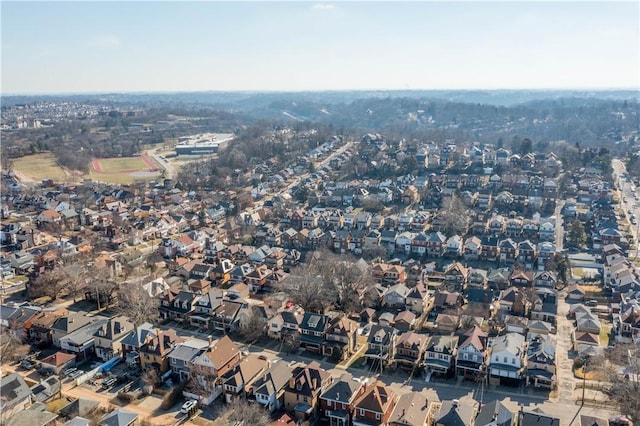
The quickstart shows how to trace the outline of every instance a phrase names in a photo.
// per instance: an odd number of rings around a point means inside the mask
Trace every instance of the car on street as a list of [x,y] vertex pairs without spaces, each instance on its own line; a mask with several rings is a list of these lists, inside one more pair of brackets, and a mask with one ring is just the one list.
[[180,410],[181,413],[186,414],[187,414],[198,405],[196,400],[189,400],[183,404]]

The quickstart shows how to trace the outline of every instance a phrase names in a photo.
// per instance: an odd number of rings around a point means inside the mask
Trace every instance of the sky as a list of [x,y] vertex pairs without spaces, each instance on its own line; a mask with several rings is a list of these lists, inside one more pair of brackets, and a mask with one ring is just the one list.
[[517,1],[423,2],[278,2],[154,1],[130,2],[104,1],[34,2],[1,0],[1,94],[209,91],[254,91],[440,89],[563,89],[640,88],[640,2]]

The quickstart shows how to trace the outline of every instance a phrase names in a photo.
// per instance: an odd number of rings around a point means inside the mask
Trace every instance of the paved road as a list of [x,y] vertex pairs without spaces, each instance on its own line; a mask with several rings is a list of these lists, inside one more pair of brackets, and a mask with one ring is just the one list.
[[556,219],[555,229],[556,237],[555,243],[556,247],[556,252],[561,253],[563,249],[564,239],[564,220],[561,211],[565,204],[565,200],[558,200],[556,204],[556,209],[555,207],[554,215]]
[[[628,217],[628,211],[630,210],[634,213],[636,217],[640,218],[640,205],[637,200],[636,202],[635,195],[636,188],[634,182],[626,182],[621,176],[626,173],[626,168],[623,162],[618,159],[614,159],[612,162],[614,181],[617,185],[620,198],[620,203],[625,212]],[[640,232],[640,222],[636,225],[632,225],[630,222],[630,231],[637,243],[638,240],[638,235]],[[633,249],[635,248],[635,256],[637,257],[639,246],[632,242],[630,243],[630,256],[634,255]]]

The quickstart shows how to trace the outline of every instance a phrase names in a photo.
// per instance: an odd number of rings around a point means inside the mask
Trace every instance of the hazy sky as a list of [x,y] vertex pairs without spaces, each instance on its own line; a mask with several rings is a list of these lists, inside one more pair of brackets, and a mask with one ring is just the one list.
[[104,92],[131,91],[393,89],[541,88],[640,88],[640,2],[513,2],[319,2],[15,2],[1,1],[1,31],[2,93]]

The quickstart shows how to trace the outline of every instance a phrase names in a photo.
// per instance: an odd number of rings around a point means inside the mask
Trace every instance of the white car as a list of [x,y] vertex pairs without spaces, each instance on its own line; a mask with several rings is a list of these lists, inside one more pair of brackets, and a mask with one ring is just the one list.
[[180,412],[184,414],[188,414],[191,410],[197,406],[197,400],[189,400],[182,405]]

